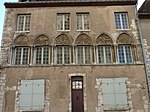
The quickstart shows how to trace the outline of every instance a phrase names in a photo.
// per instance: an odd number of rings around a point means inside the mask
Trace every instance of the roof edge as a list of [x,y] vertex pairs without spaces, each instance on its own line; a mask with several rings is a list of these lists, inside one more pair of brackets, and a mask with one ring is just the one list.
[[106,6],[121,5],[135,5],[137,4],[137,0],[133,1],[98,1],[82,2],[41,2],[43,3],[39,2],[41,3],[31,2],[22,2],[24,3],[18,2],[13,3],[11,2],[5,2],[4,4],[6,8],[26,8],[41,7],[60,7],[67,6],[65,7],[78,6]]

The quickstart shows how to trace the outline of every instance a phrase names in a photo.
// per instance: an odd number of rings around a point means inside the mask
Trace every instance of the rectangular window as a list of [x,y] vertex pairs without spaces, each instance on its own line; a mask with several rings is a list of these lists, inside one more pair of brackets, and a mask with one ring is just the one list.
[[36,64],[49,64],[50,55],[48,54],[50,54],[49,47],[47,46],[43,47],[36,47],[36,52],[35,50],[36,54],[35,57],[36,55]]
[[70,14],[57,14],[57,30],[60,31],[69,31],[70,29]]
[[70,53],[70,47],[68,46],[57,46],[56,49],[56,64],[70,64],[70,56],[71,58]]
[[126,13],[115,13],[115,17],[116,29],[129,29],[128,18],[128,14]]
[[27,65],[29,62],[29,48],[27,47],[18,47],[16,48],[15,49],[15,65]]
[[79,64],[91,64],[91,47],[89,46],[77,46],[76,51],[76,63]]
[[89,23],[89,14],[77,14],[77,31],[89,31],[90,28]]
[[102,78],[102,103],[104,107],[105,110],[121,110],[128,109],[127,95],[127,91],[125,81],[128,79],[126,78]]
[[30,29],[30,25],[31,15],[29,14],[25,15],[18,15],[17,22],[17,31],[29,31]]
[[29,111],[36,110],[38,111],[43,109],[44,107],[44,84],[45,86],[44,80],[21,80],[21,82],[19,94],[19,108],[20,110]]
[[97,49],[97,59],[99,64],[110,63],[112,63],[111,50],[111,46],[98,46]]
[[118,57],[119,63],[132,63],[132,59],[131,46],[127,45],[119,45],[118,48]]

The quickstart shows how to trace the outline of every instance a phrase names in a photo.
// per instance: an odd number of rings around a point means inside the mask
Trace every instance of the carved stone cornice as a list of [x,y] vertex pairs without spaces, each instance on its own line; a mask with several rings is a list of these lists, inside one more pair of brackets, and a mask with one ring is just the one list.
[[68,36],[64,34],[62,34],[58,36],[55,40],[55,44],[58,45],[71,45],[72,43],[72,39]]
[[29,45],[29,39],[25,36],[20,36],[16,38],[14,42],[15,46],[25,46]]
[[96,40],[96,44],[99,45],[112,45],[113,43],[112,39],[108,36],[104,34],[103,34],[99,36],[98,37]]
[[34,45],[51,45],[51,43],[48,37],[44,35],[40,35],[42,36],[37,37],[34,42]]
[[82,34],[78,36],[75,42],[75,44],[80,45],[92,45],[92,41],[90,37],[84,34]]

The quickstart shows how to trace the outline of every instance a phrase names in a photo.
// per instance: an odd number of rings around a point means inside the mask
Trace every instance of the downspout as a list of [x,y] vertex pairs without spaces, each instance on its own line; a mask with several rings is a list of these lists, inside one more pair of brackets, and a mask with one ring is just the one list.
[[147,86],[149,98],[150,101],[150,85],[148,71],[148,67],[147,63],[145,50],[144,47],[143,37],[140,25],[139,15],[137,11],[137,5],[135,5],[135,15],[137,19],[137,24],[139,32],[139,34],[142,46],[142,51],[144,60],[145,70],[146,76]]

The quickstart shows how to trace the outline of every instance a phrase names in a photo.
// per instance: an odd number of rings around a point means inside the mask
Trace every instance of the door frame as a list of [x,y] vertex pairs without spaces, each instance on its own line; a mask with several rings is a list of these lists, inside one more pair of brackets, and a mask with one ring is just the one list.
[[83,78],[83,98],[84,96],[83,100],[84,98],[83,104],[84,102],[84,112],[87,112],[87,102],[86,89],[86,75],[82,73],[71,73],[73,74],[68,74],[69,80],[69,112],[72,112],[72,99],[71,86],[71,77],[76,76],[82,76]]

